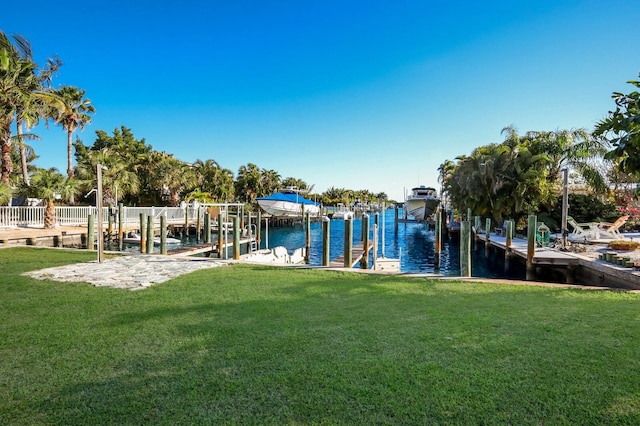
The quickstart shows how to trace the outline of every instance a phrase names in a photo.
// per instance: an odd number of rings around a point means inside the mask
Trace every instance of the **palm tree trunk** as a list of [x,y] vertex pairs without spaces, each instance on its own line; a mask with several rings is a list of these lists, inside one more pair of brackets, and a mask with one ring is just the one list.
[[18,120],[16,124],[17,130],[21,163],[22,172],[23,180],[28,187],[29,183],[29,179],[26,155],[26,151],[24,145],[22,137],[23,133],[22,132],[22,122]]
[[1,123],[0,132],[1,160],[0,182],[9,185],[10,175],[13,168],[11,157],[11,125],[12,117],[7,118],[3,117],[3,122]]
[[55,210],[55,204],[53,200],[47,200],[46,203],[44,219],[44,227],[48,229],[54,228],[56,223]]

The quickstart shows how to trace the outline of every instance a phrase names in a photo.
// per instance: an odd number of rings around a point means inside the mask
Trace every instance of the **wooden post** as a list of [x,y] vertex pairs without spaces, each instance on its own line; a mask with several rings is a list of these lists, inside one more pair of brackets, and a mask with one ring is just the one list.
[[322,259],[322,266],[328,266],[330,257],[330,219],[325,216],[322,220],[322,240],[323,244]]
[[109,204],[108,209],[108,233],[110,236],[113,232],[113,205],[111,204]]
[[397,234],[398,230],[399,216],[399,209],[397,204],[396,203],[394,210],[395,210],[394,212],[395,216],[394,229],[395,234]]
[[207,244],[211,243],[211,231],[210,220],[210,216],[208,211],[205,211],[204,216],[204,242]]
[[123,249],[124,227],[124,207],[122,203],[119,204],[118,213],[118,230],[119,250],[122,251]]
[[148,254],[153,254],[154,242],[155,231],[154,227],[153,216],[149,215],[147,218],[147,232],[146,253]]
[[160,243],[161,241],[160,248],[161,254],[166,255],[167,255],[168,251],[167,246],[167,219],[166,217],[163,213],[160,217]]
[[468,208],[467,211],[467,220],[470,221],[471,221],[472,216],[472,212],[471,208]]
[[218,215],[218,256],[221,260],[223,257],[223,250],[227,251],[225,247],[224,249],[224,239],[223,231],[224,233],[223,214],[221,210]]
[[352,262],[352,250],[353,228],[353,220],[349,218],[344,220],[344,268],[351,268]]
[[196,242],[199,243],[201,238],[201,227],[202,225],[201,222],[200,207],[199,205],[196,211]]
[[184,230],[184,234],[188,236],[189,234],[188,229],[189,223],[188,212],[188,208],[189,208],[187,203],[185,203],[185,219]]
[[305,216],[305,237],[306,235],[305,242],[305,263],[308,264],[310,263],[310,256],[311,240],[310,217],[310,213],[306,211]]
[[145,213],[140,213],[140,252],[145,254],[146,250],[146,243],[147,227],[146,218],[144,214]]
[[234,218],[233,227],[233,260],[240,260],[240,216],[236,215]]
[[490,218],[486,218],[485,223],[485,241],[488,245],[490,241],[491,228],[491,224],[492,222]]
[[365,213],[362,216],[362,230],[363,246],[364,250],[363,255],[361,261],[361,269],[369,269],[369,228],[370,224],[369,219],[369,215]]
[[438,210],[436,214],[435,231],[435,239],[434,250],[435,254],[434,259],[434,269],[439,271],[440,263],[441,247],[442,225],[442,211]]
[[87,248],[88,250],[92,250],[94,249],[95,237],[94,230],[95,232],[95,218],[93,214],[89,214],[88,217],[88,225],[87,232],[88,230],[87,244]]
[[256,224],[256,243],[258,250],[260,250],[261,244],[261,219],[262,219],[261,215],[261,211],[258,211],[257,215]]
[[529,215],[528,219],[527,234],[527,248],[526,271],[526,280],[534,280],[535,272],[533,264],[533,258],[535,253],[535,249],[536,227],[537,219],[536,215]]
[[460,269],[462,277],[471,277],[471,234],[471,230],[470,221],[462,221],[460,225]]

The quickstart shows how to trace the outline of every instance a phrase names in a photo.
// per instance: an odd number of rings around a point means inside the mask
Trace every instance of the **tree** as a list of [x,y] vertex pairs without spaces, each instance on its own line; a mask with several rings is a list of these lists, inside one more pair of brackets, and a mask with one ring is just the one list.
[[[33,62],[30,44],[25,38],[19,35],[13,36],[14,43],[6,36],[4,32],[0,31],[0,133],[1,165],[0,181],[7,184],[13,169],[13,162],[10,154],[13,141],[11,135],[11,125],[15,116],[17,123],[17,140],[21,149],[24,141],[22,135],[22,123],[26,122],[28,126],[36,123],[39,115],[43,114],[42,108],[45,104],[58,105],[56,98],[43,90],[62,63],[56,58],[47,60],[47,67],[41,70],[37,70],[37,65]],[[26,177],[26,166],[23,161],[23,177]]]
[[32,176],[30,184],[23,183],[20,189],[20,193],[25,196],[42,199],[45,203],[44,228],[52,228],[56,225],[55,208],[55,199],[60,198],[66,199],[77,191],[75,183],[61,174],[54,168],[49,169],[40,169]]
[[[594,135],[608,142],[613,145],[613,149],[607,153],[607,158],[618,160],[620,169],[623,171],[631,173],[640,172],[640,92],[636,90],[628,94],[623,94],[619,92],[613,92],[612,97],[616,105],[615,111],[609,111],[609,116],[598,122],[594,131]],[[640,81],[631,80],[627,82],[640,89]]]
[[12,195],[12,188],[8,185],[1,182],[0,183],[0,205],[7,205],[11,199]]
[[63,108],[59,111],[56,123],[61,124],[67,135],[67,175],[71,180],[74,176],[72,161],[73,157],[73,134],[79,127],[82,131],[86,125],[91,122],[91,114],[95,113],[95,109],[91,104],[91,100],[84,98],[85,91],[72,86],[61,86],[61,88],[53,92],[57,95],[62,102]]

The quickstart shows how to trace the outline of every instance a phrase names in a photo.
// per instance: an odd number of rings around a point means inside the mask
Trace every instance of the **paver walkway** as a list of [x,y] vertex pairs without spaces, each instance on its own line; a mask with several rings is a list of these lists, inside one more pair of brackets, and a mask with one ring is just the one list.
[[64,282],[87,282],[95,286],[107,286],[117,288],[134,290],[143,289],[151,285],[167,281],[180,275],[202,269],[221,266],[227,264],[221,261],[203,258],[171,258],[163,256],[143,255],[132,255],[107,259],[100,263],[96,261],[74,264],[28,272],[23,274],[38,279],[46,279]]

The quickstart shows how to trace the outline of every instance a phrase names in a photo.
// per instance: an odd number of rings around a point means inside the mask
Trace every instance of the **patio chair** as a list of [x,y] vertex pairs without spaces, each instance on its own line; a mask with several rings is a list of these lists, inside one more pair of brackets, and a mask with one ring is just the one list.
[[620,233],[619,228],[625,224],[628,220],[630,216],[626,215],[618,218],[615,222],[611,223],[605,222],[600,222],[598,225],[599,231],[602,238],[620,239],[624,239],[624,236]]
[[574,229],[567,237],[569,241],[576,242],[588,242],[600,239],[601,236],[600,233],[599,223],[595,222],[583,223],[578,223],[570,216],[568,216],[567,219],[568,224]]

